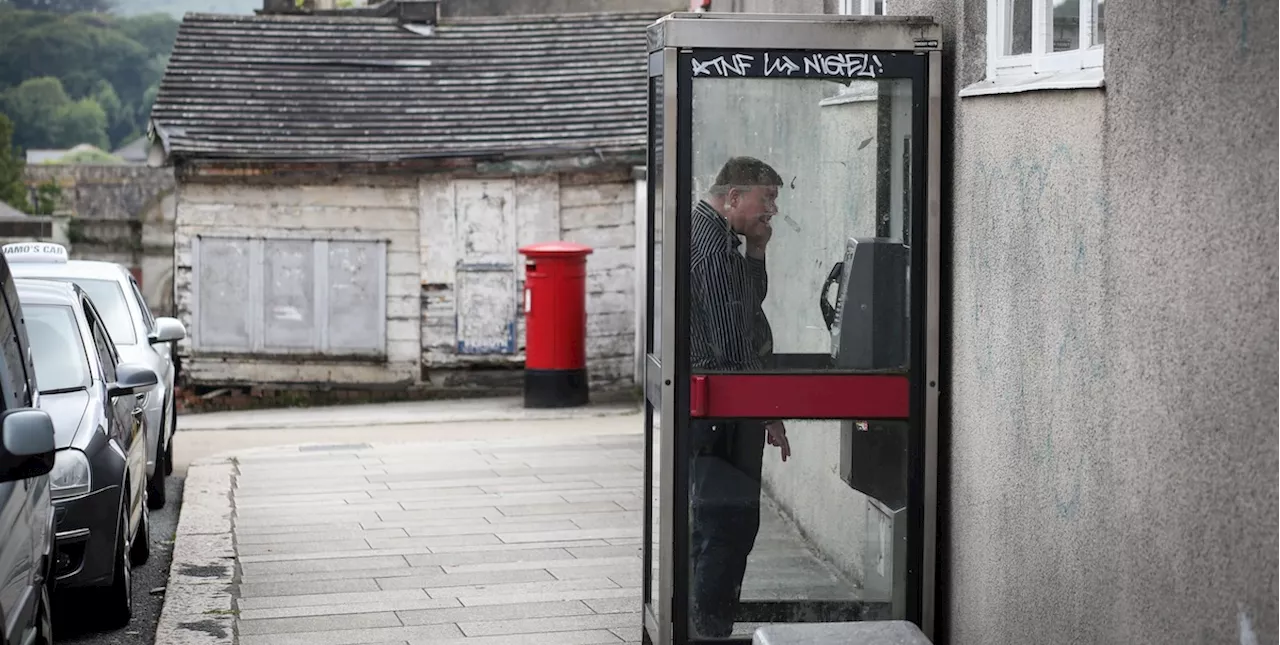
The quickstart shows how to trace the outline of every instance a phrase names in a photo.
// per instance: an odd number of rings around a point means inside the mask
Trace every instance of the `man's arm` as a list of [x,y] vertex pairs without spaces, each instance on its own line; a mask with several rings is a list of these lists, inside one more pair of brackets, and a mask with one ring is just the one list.
[[751,346],[751,331],[745,295],[733,286],[731,267],[726,256],[719,253],[711,253],[703,261],[691,269],[691,294],[694,306],[701,308],[705,315],[706,331],[710,336],[707,340],[718,352],[719,363],[730,369],[752,369],[758,366],[759,360]]

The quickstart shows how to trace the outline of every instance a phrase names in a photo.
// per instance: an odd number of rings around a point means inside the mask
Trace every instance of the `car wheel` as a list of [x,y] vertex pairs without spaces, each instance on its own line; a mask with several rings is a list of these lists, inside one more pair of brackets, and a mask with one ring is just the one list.
[[167,450],[157,449],[156,457],[157,461],[154,472],[147,482],[147,506],[152,509],[159,509],[164,507],[166,503],[165,479],[167,458]]
[[141,516],[137,531],[132,540],[129,555],[130,563],[134,566],[140,566],[148,561],[150,554],[149,525],[149,499],[142,504]]
[[103,597],[98,605],[101,619],[105,627],[112,629],[123,627],[129,623],[132,617],[132,576],[129,558],[130,548],[128,536],[127,501],[122,503],[118,525],[114,557],[113,577],[109,586],[101,591]]
[[34,641],[34,645],[52,645],[54,641],[53,636],[51,606],[49,587],[51,585],[45,584],[41,586],[36,626],[36,633]]

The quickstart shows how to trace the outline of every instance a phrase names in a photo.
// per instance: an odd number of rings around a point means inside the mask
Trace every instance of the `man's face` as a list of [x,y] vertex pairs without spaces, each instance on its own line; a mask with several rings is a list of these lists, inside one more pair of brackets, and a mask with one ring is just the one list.
[[768,231],[772,217],[777,214],[776,200],[778,195],[778,186],[753,186],[732,189],[728,197],[728,209],[731,213],[731,222],[735,231],[749,238],[758,237]]

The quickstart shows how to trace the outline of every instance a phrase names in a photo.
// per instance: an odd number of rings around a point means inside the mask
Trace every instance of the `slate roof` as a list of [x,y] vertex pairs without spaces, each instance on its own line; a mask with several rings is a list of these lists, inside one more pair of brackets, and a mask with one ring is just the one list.
[[321,161],[390,161],[434,157],[542,157],[643,151],[645,144],[647,89],[646,26],[663,15],[654,12],[456,18],[432,27],[400,24],[396,18],[337,16],[186,14],[150,116],[170,158]]

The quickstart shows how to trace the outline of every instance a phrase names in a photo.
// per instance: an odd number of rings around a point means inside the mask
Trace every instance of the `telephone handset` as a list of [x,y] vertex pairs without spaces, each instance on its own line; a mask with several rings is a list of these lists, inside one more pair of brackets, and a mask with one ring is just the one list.
[[830,331],[835,321],[837,311],[836,307],[839,302],[840,291],[837,291],[837,304],[834,305],[829,302],[828,296],[830,288],[838,282],[842,276],[844,261],[836,263],[827,277],[820,292],[820,307],[827,330]]
[[[831,338],[831,357],[834,367],[844,369],[900,369],[906,367],[909,354],[909,334],[908,289],[909,249],[900,241],[887,238],[848,238],[843,260],[835,264],[824,281],[819,300],[822,316]],[[837,292],[833,303],[829,298],[829,290],[836,285]]]

